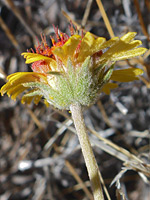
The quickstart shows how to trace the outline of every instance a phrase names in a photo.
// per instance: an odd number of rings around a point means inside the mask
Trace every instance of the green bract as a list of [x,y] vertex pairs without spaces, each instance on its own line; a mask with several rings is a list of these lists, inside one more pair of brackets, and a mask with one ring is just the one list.
[[36,89],[32,90],[23,97],[22,100],[24,102],[26,101],[28,97],[34,97],[35,95],[42,96],[46,99],[48,103],[60,109],[69,109],[70,105],[77,102],[84,106],[88,106],[96,101],[98,95],[103,85],[108,82],[113,71],[113,66],[109,68],[106,72],[104,71],[102,65],[101,68],[97,71],[98,70],[93,70],[92,65],[92,61],[90,56],[89,55],[83,63],[81,67],[77,68],[74,67],[70,59],[68,59],[67,66],[67,73],[50,73],[50,76],[55,76],[55,89],[51,86],[41,82],[34,82],[24,83],[23,86],[29,88],[34,88]]

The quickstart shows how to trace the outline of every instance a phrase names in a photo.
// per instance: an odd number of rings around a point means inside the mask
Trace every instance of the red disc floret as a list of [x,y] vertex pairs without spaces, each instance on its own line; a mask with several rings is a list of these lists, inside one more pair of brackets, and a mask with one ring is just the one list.
[[51,67],[50,67],[49,63],[48,63],[44,60],[39,60],[41,61],[37,61],[32,64],[32,70],[35,72],[42,73],[46,73],[50,71],[51,71]]
[[[41,55],[46,56],[55,60],[56,60],[54,53],[53,55],[53,51],[56,47],[60,47],[62,46],[67,42],[70,37],[65,33],[61,32],[58,28],[53,25],[54,30],[56,38],[56,40],[55,41],[54,37],[50,36],[50,38],[52,42],[52,46],[50,48],[48,44],[47,45],[46,36],[41,34],[41,44],[37,39],[38,45],[35,46],[35,51],[33,49],[29,50],[33,52],[32,53],[36,53]],[[34,72],[38,72],[45,73],[51,70],[50,64],[48,61],[42,60],[38,60],[40,61],[35,61],[32,65],[32,69]],[[74,55],[75,60],[77,58],[80,51],[81,41],[82,41],[81,39],[75,51],[75,57]],[[71,36],[73,36],[75,34],[76,30],[73,25],[71,22],[69,27]]]

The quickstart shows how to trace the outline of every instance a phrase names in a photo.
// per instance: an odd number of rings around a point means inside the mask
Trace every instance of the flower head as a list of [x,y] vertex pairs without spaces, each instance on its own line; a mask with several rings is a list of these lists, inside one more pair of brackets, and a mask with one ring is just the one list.
[[58,28],[54,28],[56,35],[57,41],[51,37],[52,43],[52,47],[49,47],[46,41],[46,38],[42,36],[42,42],[35,47],[35,51],[26,52],[22,54],[26,60],[26,63],[31,65],[33,72],[19,72],[12,74],[7,77],[8,81],[1,89],[1,94],[7,93],[12,99],[16,99],[19,94],[27,90],[26,94],[23,95],[21,102],[24,103],[29,103],[33,100],[37,104],[43,96],[47,103],[49,103],[60,109],[69,109],[70,105],[77,102],[83,105],[87,106],[94,103],[99,93],[102,91],[109,95],[110,90],[117,87],[117,83],[110,83],[109,80],[125,82],[132,81],[138,79],[138,76],[144,72],[140,69],[130,68],[126,69],[114,70],[114,65],[116,61],[130,58],[144,54],[146,49],[142,47],[136,48],[141,44],[141,40],[133,40],[136,34],[135,32],[130,32],[121,37],[115,37],[107,41],[105,38],[101,37],[96,38],[89,32],[81,36],[75,32],[72,26],[70,28],[71,35],[70,37],[66,34],[59,31]]

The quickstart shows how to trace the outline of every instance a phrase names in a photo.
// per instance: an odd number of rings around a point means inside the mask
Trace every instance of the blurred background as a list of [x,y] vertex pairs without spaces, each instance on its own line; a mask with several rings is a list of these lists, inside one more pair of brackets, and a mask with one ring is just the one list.
[[[0,200],[48,200],[92,200],[92,194],[85,165],[72,121],[68,111],[60,111],[50,106],[47,108],[42,101],[37,105],[22,105],[19,100],[14,101],[6,96],[0,97]],[[106,199],[119,200],[148,200],[150,196],[150,95],[150,51],[148,50],[144,56],[126,61],[116,62],[116,68],[133,67],[138,67],[143,69],[144,73],[140,80],[129,83],[122,83],[119,88],[112,91],[110,95],[101,94],[96,104],[85,110],[84,115],[86,124],[89,130],[89,135],[104,182],[103,187]],[[7,75],[20,71],[31,71],[31,67],[26,65],[21,53],[29,49],[34,47],[41,34],[45,34],[49,45],[51,45],[50,35],[54,35],[53,25],[58,26],[61,31],[69,34],[68,27],[70,20],[79,30],[83,29],[91,32],[96,35],[109,39],[114,36],[121,36],[129,31],[137,32],[136,39],[140,39],[143,43],[143,46],[149,49],[150,41],[150,0],[144,0],[55,0],[0,0],[0,86],[5,85]]]

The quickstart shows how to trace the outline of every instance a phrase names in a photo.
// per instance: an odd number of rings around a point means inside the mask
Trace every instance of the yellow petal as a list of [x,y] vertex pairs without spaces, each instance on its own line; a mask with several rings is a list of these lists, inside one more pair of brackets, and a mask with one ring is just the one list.
[[113,46],[119,39],[118,37],[115,37],[108,41],[106,41],[106,39],[102,37],[98,37],[96,40],[94,37],[91,33],[87,32],[83,39],[81,44],[80,51],[78,58],[77,57],[78,62],[82,62],[87,58],[85,57],[91,56],[95,53],[106,48]]
[[33,53],[25,52],[20,55],[23,55],[26,60],[26,62],[24,63],[28,64],[38,61],[43,60],[47,61],[50,66],[52,69],[56,69],[57,68],[57,64],[55,60],[49,57],[41,55],[42,54]]
[[140,69],[133,68],[129,68],[127,69],[117,70],[113,71],[111,78],[111,80],[115,81],[124,82],[129,82],[134,80],[138,80],[138,77],[136,76],[143,74],[143,71]]
[[35,96],[34,97],[34,104],[36,104],[37,105],[41,99],[43,97],[41,96],[37,96],[39,95]]
[[128,43],[133,40],[137,33],[135,32],[128,32],[128,33],[124,35],[119,39],[123,41],[124,41]]
[[111,59],[111,57],[116,57],[120,54],[118,53],[126,54],[126,52],[140,45],[141,43],[141,41],[136,40],[129,44],[130,43],[126,43],[123,41],[119,40],[119,41],[107,50],[101,57],[102,61],[103,59],[104,58],[109,57],[110,61]]
[[16,99],[17,96],[29,87],[25,87],[21,84],[31,82],[37,82],[43,80],[41,81],[46,82],[47,80],[45,75],[39,73],[31,72],[19,72],[12,74],[7,77],[8,81],[5,85],[3,85],[0,91],[2,96],[3,95],[4,95],[6,92],[9,97],[10,95],[13,100]]
[[1,95],[4,95],[7,91],[7,95],[10,97],[11,95],[11,99],[15,100],[18,95],[27,89],[27,88],[20,84],[12,84],[9,82],[8,82],[2,87],[0,93],[1,91]]
[[11,86],[12,85],[8,82],[2,86],[0,92],[2,96],[8,91]]
[[49,60],[50,62],[55,61],[51,58],[46,56],[44,56],[40,54],[34,53],[25,52],[20,55],[23,55],[26,60],[26,62],[24,63],[28,64],[32,63],[36,61],[43,60]]
[[50,107],[48,106],[50,105],[46,99],[44,99],[44,105],[45,103],[46,107]]
[[138,40],[136,40],[130,43],[126,43],[120,40],[117,44],[118,45],[115,45],[111,48],[109,49],[107,53],[109,52],[111,54],[115,56],[116,56],[120,53],[123,53],[135,48],[136,47],[142,44],[142,42]]
[[46,82],[46,75],[41,73],[31,72],[18,72],[13,74],[12,74],[7,77],[8,81],[9,79],[10,84],[20,84],[28,82],[32,82],[39,81],[41,78],[44,82],[44,79]]
[[146,48],[140,47],[141,48],[137,48],[126,52],[122,52],[118,53],[117,54],[112,56],[111,60],[114,61],[122,60],[131,58],[142,55],[143,54],[148,50]]
[[[38,104],[42,97],[42,95],[40,95],[36,94],[37,90],[38,89],[35,89],[31,90],[24,95],[21,100],[21,103],[24,104],[25,103],[30,104],[32,100],[33,100],[36,105]],[[31,96],[29,95],[32,94]]]
[[66,55],[71,56],[72,56],[79,43],[80,39],[81,41],[81,36],[79,35],[74,35],[70,37],[67,42],[63,45],[63,49]]
[[29,104],[31,103],[34,97],[35,96],[26,96],[24,95],[21,100],[21,103],[24,104],[26,103]]
[[62,60],[65,59],[66,61],[66,55],[64,49],[61,47],[56,47],[55,49],[54,47],[53,54],[57,56]]
[[68,57],[72,57],[74,53],[74,52],[78,45],[80,40],[81,40],[81,36],[77,35],[72,35],[74,36],[71,36],[65,44],[61,47],[55,47],[53,51],[52,49],[53,54],[57,56],[62,60],[64,64],[66,64]]
[[103,46],[102,48],[102,45],[107,42],[105,42],[106,40],[106,39],[102,37],[98,37],[94,42],[94,43],[91,49],[91,53],[93,54],[101,50],[102,50]]
[[100,46],[100,49],[98,50],[100,50],[110,47],[114,46],[119,40],[119,37],[115,37],[109,40],[102,44],[104,45]]
[[117,88],[119,86],[115,83],[108,83],[104,85],[101,91],[108,95],[110,94],[110,90],[113,89]]
[[115,37],[111,39],[108,41],[106,41],[106,39],[102,37],[98,37],[96,40],[94,37],[91,33],[87,32],[83,39],[81,44],[80,51],[78,58],[77,57],[78,62],[82,62],[87,58],[85,57],[91,56],[95,53],[106,48],[113,46],[119,39],[118,37]]
[[27,89],[27,88],[21,85],[14,85],[16,86],[10,85],[12,86],[8,89],[7,94],[9,96],[11,96],[11,99],[14,99],[12,100],[16,99],[17,96],[21,93]]
[[77,60],[79,61],[77,62],[82,62],[86,59],[85,58],[89,56],[91,52],[91,47],[92,49],[95,40],[94,36],[89,32],[87,32],[83,38],[81,44],[80,48],[80,52]]

